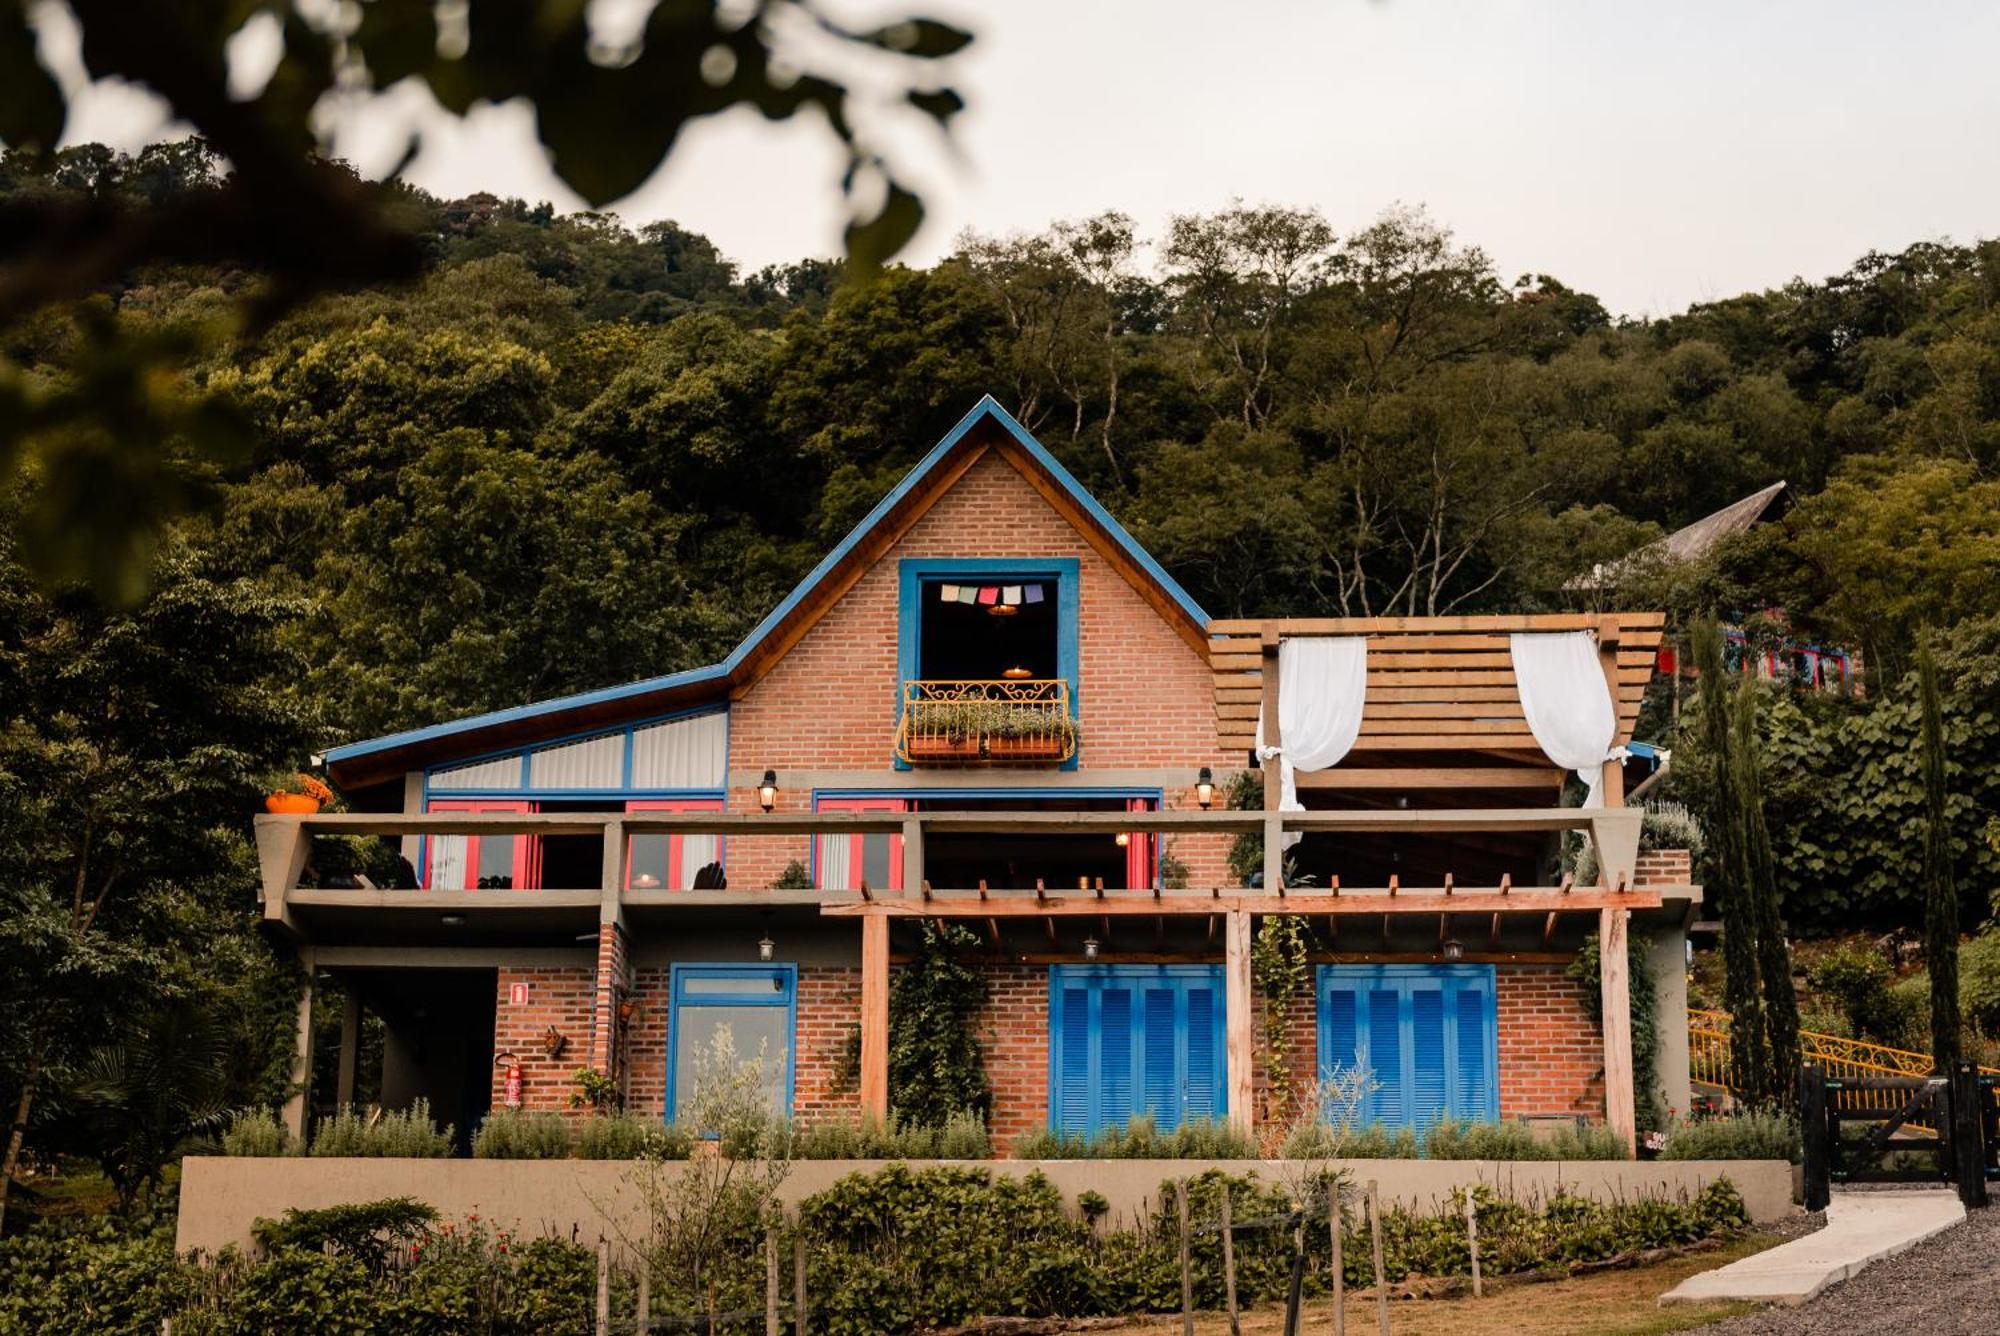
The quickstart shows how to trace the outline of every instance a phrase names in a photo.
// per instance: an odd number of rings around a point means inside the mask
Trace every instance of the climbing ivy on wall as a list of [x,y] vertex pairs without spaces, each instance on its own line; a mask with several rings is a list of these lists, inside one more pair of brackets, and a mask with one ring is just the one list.
[[1251,947],[1252,979],[1262,998],[1263,1051],[1267,1072],[1268,1105],[1264,1122],[1274,1126],[1284,1122],[1297,1086],[1291,1062],[1291,1037],[1288,1022],[1295,1002],[1309,996],[1312,988],[1310,959],[1316,942],[1303,915],[1273,914],[1264,917]]
[[989,994],[986,980],[963,961],[963,954],[978,945],[977,935],[956,924],[926,921],[919,924],[919,938],[911,958],[895,975],[890,996],[888,1073],[891,1103],[899,1120],[908,1125],[941,1126],[952,1117],[970,1109],[984,1116],[991,1106],[991,1090],[976,1026]]
[[[1666,1127],[1666,1113],[1656,1081],[1657,1059],[1660,1043],[1656,978],[1650,959],[1651,944],[1644,935],[1634,932],[1628,938],[1629,1007],[1634,1077],[1635,1115],[1640,1130],[1657,1130]],[[1581,1003],[1592,1024],[1602,1027],[1602,1003],[1600,945],[1596,934],[1589,934],[1565,973],[1582,987]]]

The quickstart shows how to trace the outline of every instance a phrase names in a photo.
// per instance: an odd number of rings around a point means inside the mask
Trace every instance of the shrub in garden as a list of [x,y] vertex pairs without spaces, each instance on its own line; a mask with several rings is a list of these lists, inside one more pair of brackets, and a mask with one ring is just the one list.
[[431,1121],[428,1100],[420,1098],[407,1111],[383,1114],[373,1121],[354,1109],[343,1110],[320,1124],[314,1134],[310,1153],[315,1156],[439,1158],[452,1154],[455,1131],[449,1126],[441,1130]]
[[695,1138],[685,1129],[664,1122],[661,1118],[634,1114],[599,1115],[585,1121],[578,1130],[574,1154],[581,1158],[595,1160],[629,1160],[647,1157],[659,1160],[686,1160],[692,1152]]
[[268,1108],[259,1108],[236,1113],[221,1139],[224,1155],[247,1157],[277,1157],[300,1154],[302,1148],[292,1138],[288,1130]]
[[1695,1121],[1677,1122],[1668,1129],[1666,1140],[1658,1158],[1672,1160],[1739,1159],[1771,1159],[1798,1162],[1802,1148],[1798,1126],[1790,1116],[1774,1113],[1748,1112]]
[[561,1114],[501,1109],[489,1113],[481,1123],[472,1143],[472,1153],[475,1158],[506,1159],[567,1159],[571,1148],[568,1121]]
[[1123,1128],[1107,1128],[1092,1136],[1063,1133],[1044,1125],[1015,1140],[1012,1153],[1015,1159],[1259,1159],[1261,1152],[1254,1138],[1226,1120],[1190,1119],[1171,1132],[1161,1133],[1150,1115],[1134,1116]]
[[0,1241],[0,1336],[37,1336],[41,1333],[72,1331],[127,1336],[158,1336],[164,1320],[189,1300],[195,1290],[196,1270],[175,1260],[173,1221],[142,1216],[128,1222],[102,1217],[85,1226],[48,1222]]
[[1806,975],[1812,988],[1830,997],[1837,1004],[1853,1033],[1893,1045],[1907,1044],[1912,1037],[1908,1008],[1899,1004],[1891,989],[1896,973],[1877,951],[1855,944],[1844,944],[1825,953],[1811,964]]
[[1622,1140],[1603,1126],[1563,1127],[1541,1134],[1523,1122],[1475,1122],[1446,1119],[1437,1123],[1421,1138],[1410,1128],[1389,1129],[1375,1123],[1341,1134],[1328,1123],[1302,1123],[1290,1132],[1279,1153],[1285,1159],[1395,1159],[1568,1161],[1628,1159]]
[[806,1160],[859,1159],[986,1159],[992,1154],[990,1140],[982,1118],[976,1111],[966,1110],[952,1116],[941,1126],[904,1124],[893,1114],[886,1123],[866,1113],[858,1119],[837,1117],[810,1124],[798,1133],[793,1150],[794,1158]]
[[268,1254],[293,1249],[315,1252],[334,1252],[350,1257],[370,1271],[380,1272],[392,1251],[420,1241],[439,1219],[436,1209],[409,1196],[311,1209],[290,1208],[278,1219],[260,1218],[252,1225],[252,1237]]
[[2000,929],[1979,934],[1962,944],[1959,957],[1959,980],[1961,1009],[1966,1019],[1986,1035],[2000,1035]]

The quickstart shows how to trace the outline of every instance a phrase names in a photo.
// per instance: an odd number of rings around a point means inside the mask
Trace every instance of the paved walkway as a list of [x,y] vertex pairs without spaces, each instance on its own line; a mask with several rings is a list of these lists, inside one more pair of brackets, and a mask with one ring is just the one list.
[[1828,1208],[1826,1228],[1717,1269],[1695,1275],[1662,1297],[1661,1304],[1732,1300],[1793,1305],[1803,1303],[1829,1287],[1852,1277],[1870,1264],[1902,1252],[1964,1220],[1966,1212],[1951,1189],[1934,1190],[1835,1192]]

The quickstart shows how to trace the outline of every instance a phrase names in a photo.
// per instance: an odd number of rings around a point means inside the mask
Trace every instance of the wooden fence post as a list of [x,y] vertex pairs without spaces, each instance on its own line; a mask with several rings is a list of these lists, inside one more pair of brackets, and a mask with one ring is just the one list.
[[608,1240],[600,1238],[597,1251],[597,1274],[595,1316],[595,1330],[598,1336],[609,1336],[610,1306],[610,1246]]
[[1182,1323],[1184,1336],[1194,1336],[1191,1269],[1189,1205],[1187,1181],[1183,1179],[1177,1183],[1177,1202],[1179,1233],[1179,1253]]
[[767,1225],[765,1242],[766,1282],[765,1326],[766,1336],[781,1336],[779,1316],[779,1272],[777,1228],[773,1225]]
[[1367,1202],[1371,1233],[1371,1245],[1374,1279],[1377,1296],[1378,1322],[1381,1336],[1390,1336],[1390,1322],[1383,1253],[1379,1194],[1377,1182],[1371,1179],[1367,1185]]
[[1483,1297],[1482,1281],[1478,1247],[1476,1207],[1472,1192],[1468,1188],[1465,1200],[1465,1215],[1468,1237],[1472,1293],[1475,1300]]
[[1327,1188],[1332,1272],[1332,1284],[1333,1336],[1345,1336],[1344,1305],[1344,1262],[1342,1242],[1342,1212],[1339,1183],[1336,1177],[1330,1181]]
[[1968,1210],[1985,1207],[1988,1203],[1985,1175],[1985,1154],[1982,1142],[1983,1122],[1979,1105],[1981,1090],[1978,1067],[1972,1063],[1960,1062],[1952,1074],[1951,1099],[1951,1137],[1959,1199]]
[[1802,1139],[1802,1169],[1804,1206],[1807,1211],[1825,1211],[1830,1199],[1829,1149],[1826,1143],[1829,1127],[1827,1115],[1827,1091],[1824,1071],[1816,1064],[1805,1064],[1800,1073],[1800,1127]]
[[1220,1201],[1220,1225],[1225,1288],[1226,1309],[1232,1336],[1241,1336],[1237,1297],[1235,1256],[1234,1252],[1231,1196],[1226,1181],[1222,1186]]
[[795,1242],[794,1259],[794,1330],[797,1336],[805,1336],[808,1320],[807,1278],[808,1274],[807,1245],[801,1219],[801,1227]]
[[651,1267],[650,1258],[642,1256],[639,1264],[635,1308],[635,1336],[649,1336],[651,1328],[650,1313],[650,1277]]

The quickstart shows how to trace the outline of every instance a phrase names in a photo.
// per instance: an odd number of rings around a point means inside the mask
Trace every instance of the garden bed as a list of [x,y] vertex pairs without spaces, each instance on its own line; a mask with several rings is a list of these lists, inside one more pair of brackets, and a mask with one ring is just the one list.
[[[207,1250],[248,1243],[252,1222],[292,1207],[315,1208],[409,1194],[434,1206],[449,1219],[474,1214],[533,1233],[577,1227],[594,1235],[611,1220],[631,1221],[641,1209],[632,1163],[616,1161],[347,1158],[317,1157],[189,1157],[183,1164],[177,1246]],[[1545,1200],[1561,1188],[1586,1199],[1606,1202],[1643,1196],[1690,1197],[1717,1178],[1728,1177],[1741,1193],[1753,1223],[1782,1218],[1793,1211],[1793,1168],[1783,1161],[1437,1161],[1397,1159],[1328,1161],[1356,1183],[1378,1182],[1385,1201],[1426,1209],[1467,1185],[1484,1185],[1519,1200]],[[1273,1184],[1285,1182],[1292,1165],[1268,1160],[1006,1160],[957,1165],[1015,1177],[1041,1172],[1070,1201],[1085,1190],[1105,1198],[1113,1222],[1135,1220],[1155,1208],[1161,1182],[1217,1169]],[[879,1169],[882,1160],[794,1162],[780,1194],[790,1202],[823,1190],[847,1175]]]

